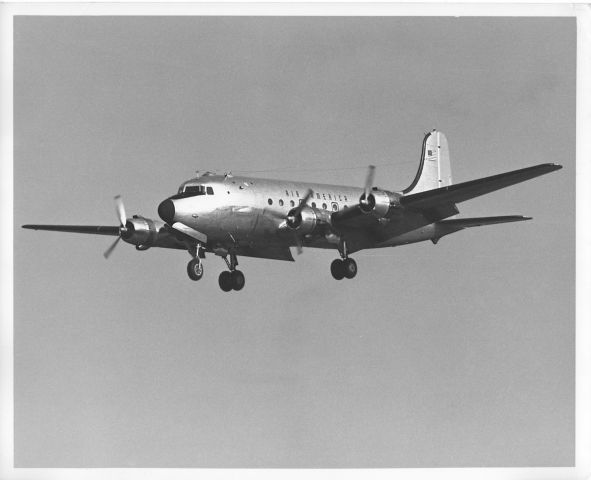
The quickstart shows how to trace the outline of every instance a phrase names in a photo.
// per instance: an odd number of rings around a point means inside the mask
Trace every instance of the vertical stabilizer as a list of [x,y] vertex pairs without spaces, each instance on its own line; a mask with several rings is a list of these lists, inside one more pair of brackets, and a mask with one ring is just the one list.
[[416,193],[448,186],[452,184],[451,168],[450,163],[448,143],[444,133],[434,130],[427,134],[424,138],[420,163],[416,176],[410,186],[403,190],[404,194]]

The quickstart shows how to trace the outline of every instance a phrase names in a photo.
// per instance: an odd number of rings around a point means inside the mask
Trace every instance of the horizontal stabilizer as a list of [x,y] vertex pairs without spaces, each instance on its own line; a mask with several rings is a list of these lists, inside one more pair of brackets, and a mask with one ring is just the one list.
[[65,225],[30,225],[28,224],[21,227],[26,229],[43,230],[76,233],[105,235],[118,236],[121,228],[117,226],[87,226]]
[[432,240],[435,244],[441,237],[457,232],[466,228],[473,227],[496,224],[529,220],[532,218],[518,215],[513,215],[511,216],[499,216],[451,219],[439,221],[435,223],[435,236]]
[[550,173],[563,167],[560,165],[548,163],[526,168],[462,183],[451,185],[444,187],[403,196],[399,199],[402,206],[423,210],[437,207],[443,204],[453,204],[462,202],[545,174]]

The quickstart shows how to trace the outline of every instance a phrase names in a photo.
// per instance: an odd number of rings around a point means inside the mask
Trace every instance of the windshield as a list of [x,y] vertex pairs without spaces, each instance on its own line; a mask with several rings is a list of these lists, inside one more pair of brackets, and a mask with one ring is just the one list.
[[181,185],[175,198],[180,198],[196,196],[205,195],[213,195],[214,193],[212,186],[198,185]]

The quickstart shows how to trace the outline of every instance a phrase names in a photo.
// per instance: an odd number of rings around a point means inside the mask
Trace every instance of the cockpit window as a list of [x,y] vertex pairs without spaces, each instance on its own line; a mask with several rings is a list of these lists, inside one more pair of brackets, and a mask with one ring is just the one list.
[[201,195],[205,195],[206,193],[205,187],[202,185],[192,185],[190,186],[186,186],[184,190],[184,194],[189,194],[194,196]]
[[204,195],[213,195],[214,193],[212,186],[198,185],[181,185],[177,194],[173,198],[183,198]]

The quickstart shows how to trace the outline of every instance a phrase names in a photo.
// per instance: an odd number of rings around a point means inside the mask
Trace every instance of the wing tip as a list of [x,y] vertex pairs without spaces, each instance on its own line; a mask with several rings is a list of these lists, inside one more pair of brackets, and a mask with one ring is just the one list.
[[559,164],[551,163],[546,163],[548,164],[543,164],[551,171],[555,171],[563,168],[563,166]]

